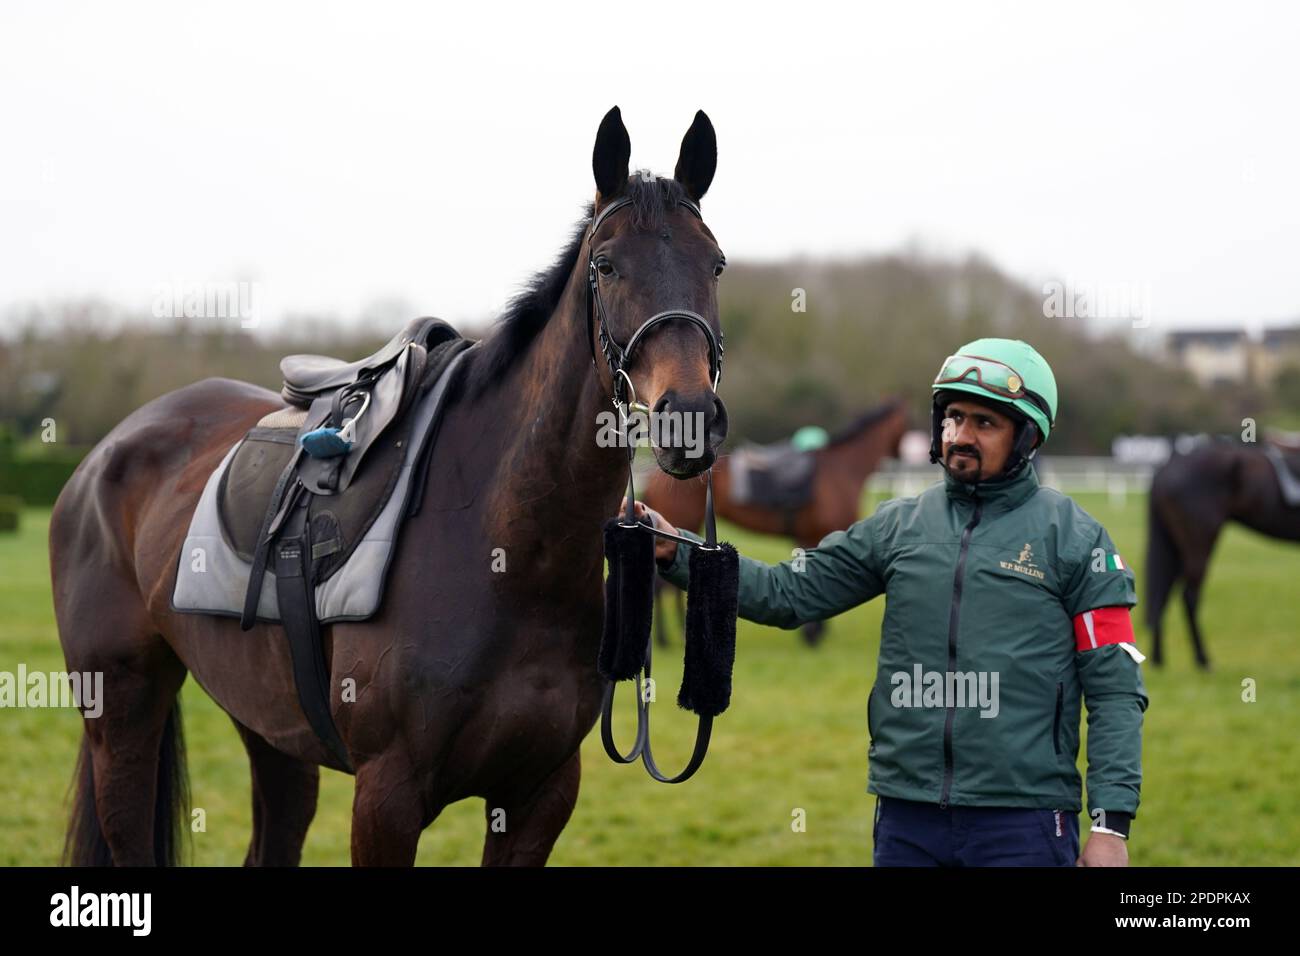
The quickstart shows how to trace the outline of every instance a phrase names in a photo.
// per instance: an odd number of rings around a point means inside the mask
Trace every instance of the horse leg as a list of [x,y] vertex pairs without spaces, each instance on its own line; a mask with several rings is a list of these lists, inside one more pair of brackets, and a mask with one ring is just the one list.
[[1222,525],[1221,521],[1211,529],[1199,529],[1195,535],[1187,536],[1182,549],[1182,562],[1185,570],[1184,577],[1183,600],[1190,634],[1198,666],[1207,671],[1210,665],[1197,619],[1197,612],[1202,589],[1208,573],[1209,560]]
[[824,635],[825,626],[825,621],[812,621],[803,625],[801,629],[801,634],[805,643],[810,647],[814,647],[818,646]]
[[660,648],[667,648],[669,644],[664,617],[663,610],[665,589],[670,586],[662,578],[656,577],[654,588],[654,615],[656,643]]
[[1197,611],[1202,581],[1200,576],[1194,578],[1189,576],[1183,591],[1183,599],[1189,628],[1198,665],[1203,670],[1208,670],[1210,665],[1204,646],[1201,633],[1197,619]]
[[420,833],[433,819],[426,815],[423,794],[417,783],[414,770],[405,756],[386,755],[363,764],[357,769],[353,805],[351,844],[353,866],[414,866]]
[[319,767],[286,755],[273,747],[262,737],[234,720],[248,753],[252,779],[253,832],[244,866],[298,866],[303,845],[316,810],[319,790]]
[[[83,851],[102,840],[114,866],[148,866],[175,863],[179,842],[174,839],[187,798],[178,693],[187,671],[160,637],[154,636],[129,650],[119,644],[108,654],[69,661],[70,670],[103,673],[102,714],[85,720],[84,758],[89,760],[89,777],[84,777],[78,804],[93,799],[94,819],[87,813],[77,813],[85,824],[76,842]],[[111,628],[113,623],[101,621],[99,626]],[[97,820],[98,834],[92,831]]]
[[559,835],[569,820],[576,803],[580,779],[580,749],[576,751],[528,795],[508,794],[488,796],[485,809],[487,829],[482,862],[483,866],[541,866],[545,864]]

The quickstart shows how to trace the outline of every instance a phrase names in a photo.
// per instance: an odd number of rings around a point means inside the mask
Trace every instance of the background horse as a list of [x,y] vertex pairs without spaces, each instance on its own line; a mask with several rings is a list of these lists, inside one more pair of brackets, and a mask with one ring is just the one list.
[[[333,717],[356,773],[350,851],[355,864],[412,864],[421,832],[449,803],[477,795],[487,800],[483,863],[542,864],[571,814],[579,787],[579,747],[598,717],[603,688],[596,666],[602,619],[602,525],[615,512],[629,474],[626,448],[598,446],[598,413],[610,407],[611,374],[595,361],[595,325],[585,297],[593,260],[614,337],[623,342],[646,317],[667,309],[692,309],[718,333],[717,281],[723,257],[710,230],[681,201],[703,197],[717,166],[713,126],[700,111],[683,140],[673,180],[629,177],[630,141],[616,106],[600,124],[593,153],[597,214],[616,198],[631,197],[633,205],[603,223],[588,245],[591,218],[582,222],[557,262],[514,300],[495,330],[465,353],[450,390],[417,515],[404,526],[377,616],[323,628]],[[165,395],[128,416],[87,457],[60,495],[49,526],[55,609],[68,670],[104,672],[104,714],[86,721],[66,855],[71,863],[153,864],[175,862],[186,794],[178,691],[189,673],[231,717],[246,745],[252,767],[254,826],[247,864],[295,864],[316,807],[320,765],[338,767],[299,709],[284,629],[261,623],[245,634],[235,619],[174,613],[170,606],[180,549],[199,496],[224,453],[262,416],[284,405],[274,392],[232,380],[210,379]],[[726,432],[726,411],[711,388],[707,344],[700,330],[675,321],[655,328],[629,369],[636,391],[658,409],[704,416],[705,454],[687,459],[682,449],[656,449],[657,464],[684,478],[708,469]],[[341,682],[355,680],[355,703],[342,701]]]
[[[1174,456],[1155,473],[1150,490],[1146,569],[1146,621],[1153,634],[1153,662],[1162,664],[1162,620],[1164,608],[1175,582],[1183,581],[1183,601],[1198,666],[1206,670],[1210,666],[1196,614],[1211,554],[1221,529],[1230,519],[1271,537],[1300,541],[1300,507],[1286,506],[1273,465],[1261,450],[1218,441],[1198,446],[1188,454]],[[1300,454],[1290,453],[1286,457],[1293,473],[1300,471]]]
[[[895,398],[863,414],[836,433],[825,447],[813,451],[815,466],[811,496],[807,504],[794,511],[736,502],[731,495],[729,456],[721,456],[713,470],[713,488],[716,514],[744,528],[762,533],[791,537],[799,548],[813,549],[827,533],[846,529],[858,520],[864,484],[886,456],[897,456],[901,439],[908,425],[905,402]],[[653,473],[648,479],[641,500],[664,516],[672,525],[698,532],[704,520],[706,486],[704,480],[674,481],[663,473]],[[806,641],[814,645],[824,632],[825,622],[809,622],[801,630]],[[658,578],[659,594],[670,588],[675,593],[681,619],[681,591]],[[663,614],[657,615],[659,643],[667,641],[662,630]]]

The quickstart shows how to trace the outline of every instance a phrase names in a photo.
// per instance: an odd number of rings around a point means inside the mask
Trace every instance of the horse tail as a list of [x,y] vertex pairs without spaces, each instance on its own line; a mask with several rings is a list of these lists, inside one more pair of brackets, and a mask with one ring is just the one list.
[[[155,793],[154,820],[154,852],[156,866],[178,865],[189,801],[188,773],[179,695],[168,714],[161,739]],[[89,737],[84,730],[72,783],[74,793],[62,857],[63,865],[113,867],[113,858],[101,826],[96,806],[93,762]]]
[[1147,552],[1145,564],[1146,597],[1144,601],[1147,627],[1153,634],[1158,630],[1163,613],[1174,584],[1181,577],[1182,569],[1179,553],[1159,507],[1163,499],[1162,488],[1154,481],[1148,499],[1148,525]]

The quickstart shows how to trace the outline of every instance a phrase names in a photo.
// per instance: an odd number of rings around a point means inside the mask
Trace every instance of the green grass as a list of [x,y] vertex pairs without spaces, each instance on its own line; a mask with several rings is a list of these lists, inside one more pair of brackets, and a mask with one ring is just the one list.
[[[615,766],[603,753],[597,731],[583,743],[584,772],[578,806],[551,859],[557,865],[869,865],[872,800],[866,793],[866,698],[874,670],[883,603],[878,600],[833,620],[824,646],[810,651],[793,634],[741,621],[732,706],[716,723],[708,761],[688,784],[670,787],[653,783],[639,766]],[[1168,613],[1166,668],[1161,672],[1144,663],[1151,700],[1145,723],[1143,800],[1130,851],[1136,865],[1295,865],[1300,862],[1300,820],[1293,811],[1300,788],[1300,650],[1295,623],[1300,550],[1233,526],[1219,543],[1203,605],[1203,622],[1215,670],[1205,675],[1195,669],[1181,614]],[[55,863],[64,830],[65,798],[81,730],[80,717],[72,710],[0,710],[0,865]],[[183,690],[193,804],[206,812],[206,831],[193,834],[191,861],[205,866],[242,863],[251,827],[249,776],[243,748],[229,720],[192,680]],[[18,534],[0,535],[0,670],[58,670],[63,666],[50,599],[46,537],[49,510],[26,510]],[[448,808],[423,836],[417,861],[427,865],[477,865],[484,832],[482,800],[468,800]],[[672,704],[680,678],[681,646],[655,656],[660,702],[654,713],[656,759],[671,773],[684,764],[693,741],[693,719]],[[307,865],[348,864],[351,778],[324,770],[319,808],[304,851]],[[1080,497],[1080,503],[1104,523],[1141,579],[1145,542],[1144,500],[1132,496],[1124,507],[1111,507],[1104,497]],[[790,556],[788,545],[724,528],[745,553],[771,562]],[[626,747],[631,738],[630,698],[620,693],[619,740]],[[1257,703],[1241,702],[1242,680],[1257,681]],[[796,807],[806,814],[806,833],[790,827]],[[1146,633],[1139,631],[1139,645],[1150,652]]]

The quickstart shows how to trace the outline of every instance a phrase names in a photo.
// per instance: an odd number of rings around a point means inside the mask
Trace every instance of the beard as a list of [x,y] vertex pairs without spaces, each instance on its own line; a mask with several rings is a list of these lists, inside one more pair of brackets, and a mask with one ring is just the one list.
[[[980,474],[982,465],[982,458],[978,450],[974,446],[966,445],[952,445],[945,456],[945,461],[949,469],[956,474],[964,476],[976,476]],[[963,452],[971,457],[962,457]]]

